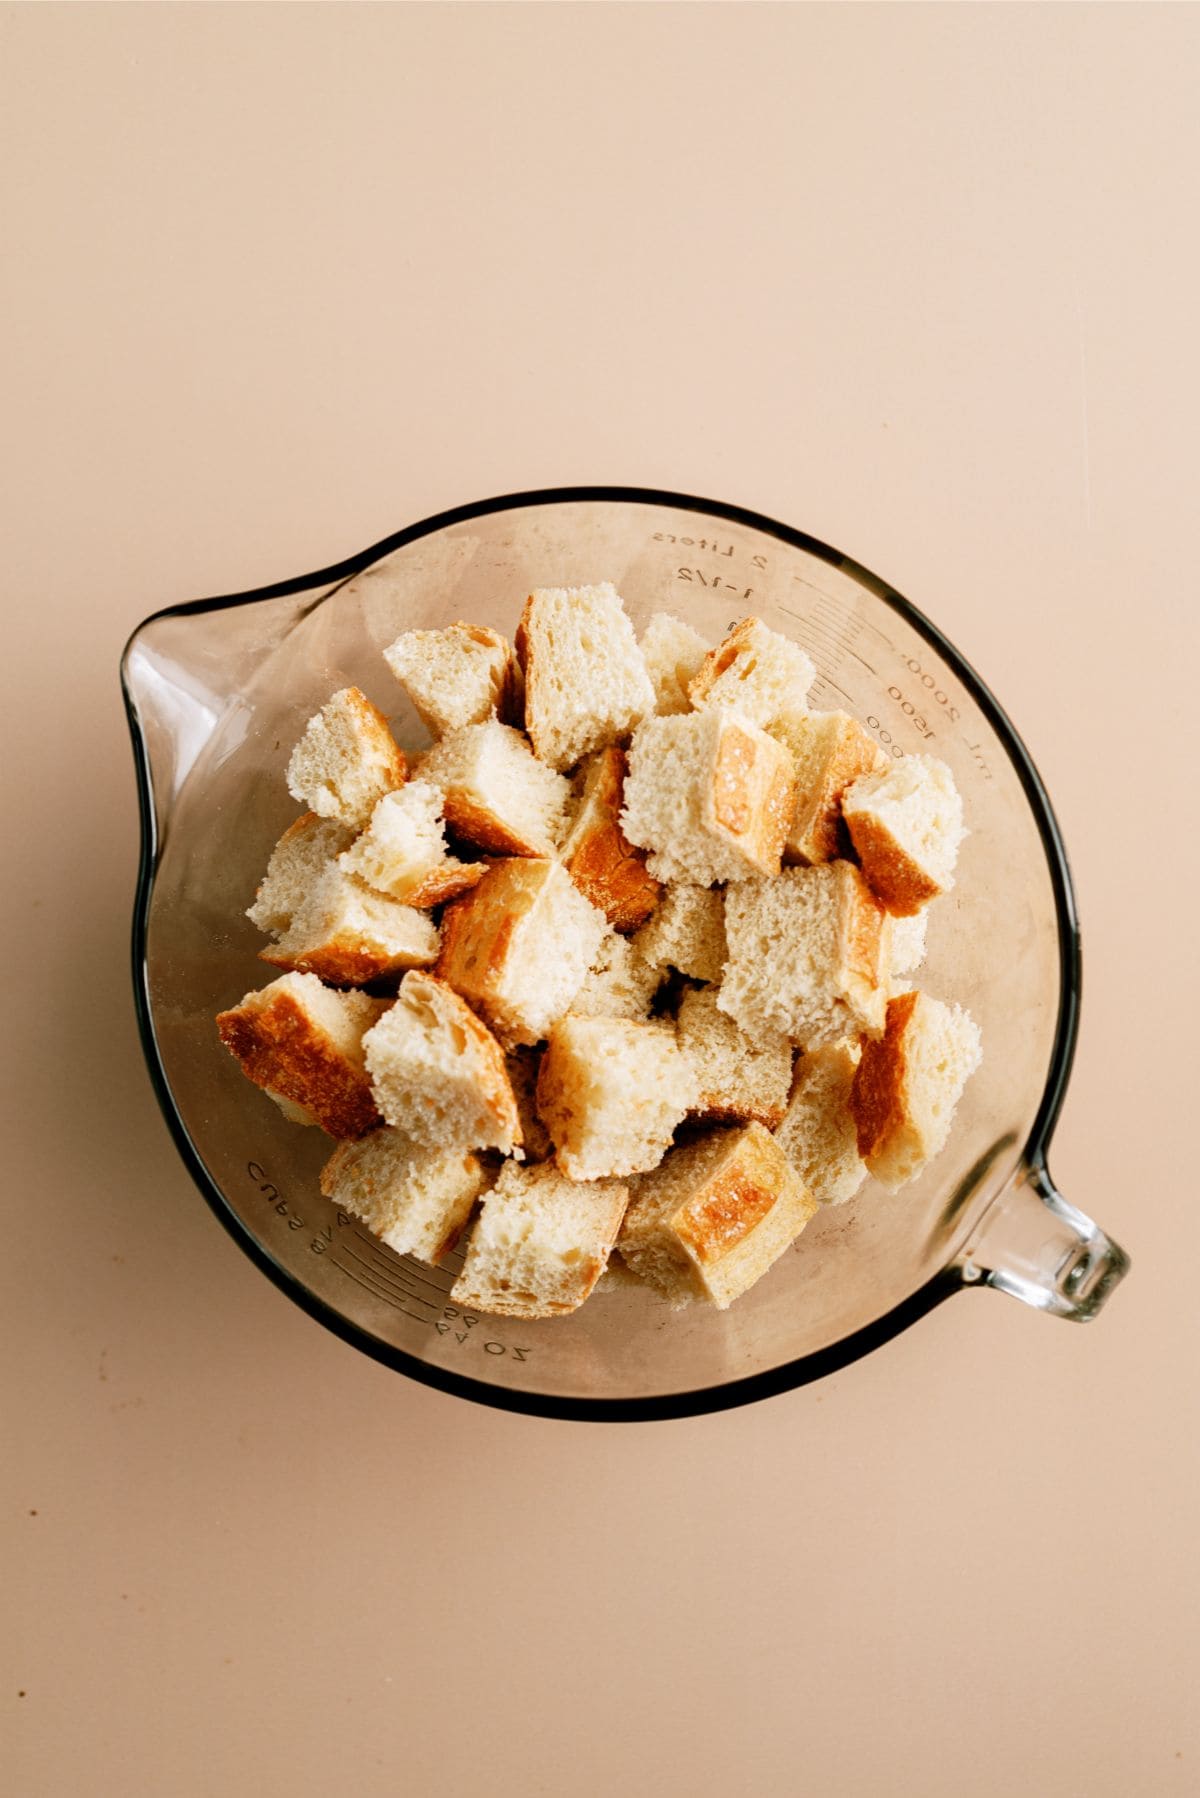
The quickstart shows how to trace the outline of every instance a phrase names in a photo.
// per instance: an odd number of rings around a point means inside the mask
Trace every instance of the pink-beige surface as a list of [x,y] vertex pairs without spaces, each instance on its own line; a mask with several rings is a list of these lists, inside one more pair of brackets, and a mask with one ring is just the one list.
[[[1199,16],[1190,7],[10,7],[0,12],[5,544],[6,908],[3,1501],[0,1784],[25,1797],[435,1791],[814,1794],[814,1798],[1191,1794],[1200,1779],[1196,1551],[1194,1069],[1195,474]],[[115,666],[125,634],[151,609],[323,567],[416,518],[489,493],[582,480],[658,485],[757,507],[856,555],[925,609],[995,687],[1054,795],[1079,887],[1087,984],[1079,1058],[1052,1155],[1057,1183],[1133,1254],[1133,1272],[1093,1327],[1058,1324],[993,1293],[961,1295],[880,1353],[817,1385],[726,1416],[621,1429],[512,1418],[410,1384],[324,1333],[263,1279],[216,1224],[175,1155],[140,1060],[126,962],[138,830]]]

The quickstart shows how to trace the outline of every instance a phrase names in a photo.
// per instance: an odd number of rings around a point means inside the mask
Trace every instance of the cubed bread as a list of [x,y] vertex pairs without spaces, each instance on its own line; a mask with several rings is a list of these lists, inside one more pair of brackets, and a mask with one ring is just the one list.
[[237,1006],[221,1012],[216,1020],[220,1036],[251,1082],[311,1114],[328,1134],[337,1138],[357,1139],[382,1122],[372,1094],[362,1049],[362,1037],[386,1009],[388,1002],[357,992],[337,992],[326,987],[312,974],[289,973],[259,990],[247,993]]
[[262,1088],[266,1095],[274,1102],[288,1122],[301,1126],[320,1127],[317,1117],[305,1107],[297,1104],[270,1088]]
[[625,932],[633,931],[651,914],[663,889],[647,871],[644,852],[631,846],[619,823],[627,759],[620,747],[612,745],[596,753],[586,766],[579,799],[560,857],[575,884],[607,917],[615,929]]
[[891,917],[889,921],[889,967],[893,982],[916,973],[925,958],[929,911],[928,905],[915,914],[905,917]]
[[643,1021],[649,1017],[653,999],[662,981],[661,971],[644,959],[634,942],[610,930],[602,940],[594,962],[568,1009],[568,1015],[623,1018]]
[[559,862],[530,858],[511,858],[493,863],[477,887],[445,910],[438,972],[486,1021],[506,1048],[539,1042],[574,1000],[609,928],[603,915],[578,891]]
[[455,1245],[466,1226],[475,1202],[489,1184],[489,1176],[475,1154],[461,1148],[419,1146],[398,1129],[384,1127],[353,1143],[341,1143],[320,1173],[320,1188],[325,1197],[366,1224],[369,1230],[398,1254],[408,1254],[435,1267]]
[[525,1046],[509,1051],[505,1059],[507,1073],[517,1107],[523,1154],[526,1162],[540,1162],[553,1156],[553,1144],[536,1110],[536,1086],[541,1057],[540,1051],[537,1047]]
[[409,696],[422,721],[434,737],[495,717],[505,720],[511,716],[519,676],[512,650],[505,638],[490,628],[459,621],[441,630],[411,630],[400,635],[382,654],[390,669]]
[[864,874],[885,909],[897,916],[908,916],[953,886],[953,871],[965,832],[961,799],[948,766],[935,758],[915,754],[890,763],[883,771],[862,776],[849,787],[843,799],[843,814]]
[[655,693],[655,710],[660,715],[679,715],[693,710],[688,690],[689,684],[698,673],[711,647],[707,640],[689,625],[669,614],[655,613],[647,623],[640,640],[643,659]]
[[662,971],[672,967],[688,977],[707,982],[720,981],[727,956],[724,889],[677,884],[668,885],[657,908],[633,940],[633,946],[648,964]]
[[376,803],[386,793],[402,785],[408,772],[405,757],[394,741],[385,718],[358,688],[351,687],[338,691],[310,721],[290,757],[286,778],[290,794],[319,816],[335,818],[354,831],[364,828]]
[[799,645],[750,616],[735,626],[721,643],[709,652],[687,688],[693,707],[730,707],[743,717],[763,727],[804,717],[808,709],[807,697],[816,675],[812,661]]
[[814,867],[786,869],[776,880],[745,881],[727,889],[725,919],[729,954],[718,1004],[752,1038],[778,1029],[807,1049],[865,1033],[879,1035],[883,1031],[888,971],[883,912],[856,867],[843,860]]
[[889,1001],[883,1040],[865,1042],[851,1091],[851,1107],[856,1124],[858,1150],[873,1176],[892,1191],[906,1185],[945,1145],[962,1091],[982,1058],[980,1031],[968,1012],[912,990]]
[[858,1152],[856,1127],[850,1106],[850,1094],[859,1057],[858,1043],[842,1042],[807,1051],[799,1058],[785,1116],[774,1132],[776,1141],[814,1198],[823,1205],[840,1205],[852,1197],[866,1178],[867,1169]]
[[598,585],[533,591],[527,600],[516,637],[516,647],[525,678],[525,725],[537,755],[553,769],[571,769],[586,755],[624,737],[654,708],[654,694],[630,620],[612,583]]
[[760,874],[777,875],[794,802],[794,778],[789,754],[778,742],[740,715],[719,705],[694,714],[647,718],[635,732],[630,746],[621,825],[630,842],[648,851],[647,868],[657,879],[705,886]]
[[682,997],[676,1020],[676,1043],[691,1068],[695,1091],[688,1116],[711,1122],[759,1122],[770,1130],[780,1123],[786,1109],[792,1074],[793,1052],[790,1040],[778,1031],[749,1037],[718,1007],[716,988],[691,988]]
[[445,822],[456,835],[496,855],[552,856],[562,831],[571,783],[538,761],[521,731],[492,720],[450,732],[420,760],[419,777],[441,790]]
[[632,1182],[632,1194],[619,1239],[620,1254],[627,1267],[658,1290],[675,1309],[699,1300],[724,1310],[759,1279],[798,1236],[818,1207],[771,1135],[757,1122],[735,1129],[716,1131],[671,1152],[657,1169]]
[[795,807],[784,848],[784,861],[805,866],[829,861],[847,852],[849,838],[841,816],[841,801],[848,787],[861,776],[888,766],[881,750],[860,723],[846,712],[813,712],[772,724],[771,731],[790,753],[796,778]]
[[363,834],[338,859],[343,871],[356,875],[374,889],[406,905],[424,910],[446,902],[475,886],[486,871],[482,863],[465,863],[447,853],[442,817],[442,796],[440,790],[424,779],[415,779],[380,799]]
[[260,951],[260,958],[277,968],[312,974],[334,985],[359,985],[391,977],[410,968],[432,965],[439,951],[439,932],[427,914],[374,891],[333,862],[328,865],[293,913],[290,926],[273,947]]
[[289,929],[293,915],[307,900],[311,888],[325,871],[332,859],[349,847],[354,838],[354,832],[334,819],[323,818],[312,812],[306,812],[296,819],[281,836],[270,856],[266,873],[257,890],[255,900],[245,915],[265,934],[279,936]]
[[403,977],[395,1003],[364,1038],[364,1052],[376,1103],[384,1119],[422,1145],[461,1148],[494,1147],[507,1154],[520,1145],[519,1119],[503,1053],[494,1036],[448,984],[426,973],[413,971]]
[[551,1161],[528,1167],[508,1161],[485,1199],[469,1243],[464,1266],[449,1295],[463,1310],[524,1319],[559,1316],[575,1310],[587,1299],[604,1270],[621,1223],[628,1196],[627,1185],[614,1182],[572,1183]]
[[554,1143],[558,1165],[571,1179],[584,1180],[626,1175],[655,1167],[670,1145],[674,1131],[690,1109],[695,1089],[688,1064],[677,1048],[670,1025],[611,1018],[567,1017],[552,1027],[538,1076],[537,1109]]

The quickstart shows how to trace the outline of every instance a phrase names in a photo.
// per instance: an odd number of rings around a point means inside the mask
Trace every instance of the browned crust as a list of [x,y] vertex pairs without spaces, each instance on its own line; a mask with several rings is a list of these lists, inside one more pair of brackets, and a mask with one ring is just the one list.
[[446,789],[443,799],[443,816],[450,829],[461,838],[495,854],[507,856],[544,857],[547,849],[545,842],[534,842],[517,834],[494,813],[479,803],[465,787],[451,785]]
[[661,884],[650,875],[644,866],[644,852],[631,846],[619,825],[627,760],[621,747],[611,745],[599,753],[588,775],[577,818],[562,851],[565,868],[576,886],[605,915],[616,930],[627,933],[637,929],[654,910],[662,891]]
[[740,621],[705,657],[699,669],[688,684],[687,691],[693,706],[699,707],[706,698],[719,678],[733,663],[746,645],[750,632],[762,622],[753,615]]
[[358,713],[366,736],[373,739],[377,749],[387,762],[392,791],[405,784],[408,773],[406,757],[393,738],[387,719],[356,686],[347,690],[347,705]]
[[417,977],[435,988],[443,1005],[451,1015],[450,1020],[474,1045],[483,1064],[479,1097],[504,1136],[515,1147],[521,1147],[523,1138],[519,1112],[509,1076],[504,1053],[492,1032],[475,1014],[449,982],[435,974],[421,972]]
[[555,864],[545,859],[512,858],[489,864],[486,873],[473,890],[447,908],[443,918],[441,946],[434,973],[449,986],[483,1010],[485,1017],[500,985],[516,925],[535,904]]
[[843,877],[844,905],[840,908],[843,925],[842,943],[845,968],[851,973],[859,975],[872,987],[878,987],[885,972],[882,962],[884,912],[876,897],[859,871],[851,863],[839,863],[838,867],[845,870]]
[[[845,829],[841,809],[846,790],[860,776],[877,771],[885,763],[882,753],[857,719],[850,718],[843,728],[814,789],[807,794],[797,793],[795,815],[784,849],[784,860],[792,864],[813,865],[834,859],[841,853]],[[796,832],[801,807],[809,813],[802,840]]]
[[336,986],[362,986],[426,963],[414,963],[410,957],[389,955],[354,933],[343,932],[299,952],[287,952],[277,945],[259,951],[259,959],[284,971],[314,974],[326,984]]
[[905,1090],[907,1065],[905,1035],[919,994],[912,991],[894,997],[887,1006],[885,1033],[879,1041],[864,1040],[861,1058],[855,1071],[850,1094],[850,1110],[855,1122],[858,1153],[863,1160],[868,1162],[882,1151],[891,1135],[904,1124],[907,1113]]
[[417,887],[405,897],[404,903],[417,909],[428,909],[453,900],[475,887],[487,871],[484,863],[457,863],[452,865],[435,869],[424,876]]
[[245,1075],[258,1086],[272,1089],[309,1110],[328,1134],[339,1139],[357,1139],[382,1123],[372,1095],[366,1071],[349,1065],[291,992],[276,993],[267,1005],[239,1006],[219,1014],[216,1021],[222,1041],[239,1062]]
[[882,906],[894,916],[912,916],[944,890],[903,850],[887,827],[872,814],[852,812],[845,820],[865,877]]
[[780,873],[783,846],[794,810],[795,778],[790,756],[782,746],[761,732],[752,735],[734,723],[721,728],[711,776],[712,809],[716,823],[730,834],[753,865],[766,876]]
[[534,594],[529,594],[526,599],[514,638],[514,652],[521,675],[523,693],[520,722],[530,737],[537,753],[537,744],[531,722],[531,713],[536,703],[536,691],[538,683],[538,674],[532,663],[530,636],[535,606]]
[[765,1184],[751,1173],[739,1153],[714,1173],[699,1192],[691,1197],[672,1219],[674,1232],[700,1263],[709,1265],[720,1260],[738,1246],[766,1217],[778,1199],[778,1190]]
[[731,1098],[727,1091],[699,1091],[696,1103],[689,1109],[688,1118],[691,1122],[718,1124],[758,1123],[768,1130],[776,1128],[782,1121],[787,1109],[786,1100],[773,1104],[763,1104],[735,1095]]

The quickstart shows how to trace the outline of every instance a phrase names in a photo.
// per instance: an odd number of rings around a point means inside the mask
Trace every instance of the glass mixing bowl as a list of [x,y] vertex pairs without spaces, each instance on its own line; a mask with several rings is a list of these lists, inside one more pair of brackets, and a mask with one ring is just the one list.
[[[1054,1190],[1044,1158],[1072,1062],[1080,989],[1078,932],[1066,859],[1053,812],[1027,751],[984,684],[936,628],[882,580],[806,535],[736,507],[656,491],[584,487],[508,496],[437,515],[326,571],[242,595],[172,607],[142,623],[125,649],[123,680],[136,758],[143,836],[134,925],[134,976],[141,1029],[152,1079],[181,1154],[213,1209],[259,1266],[324,1325],[396,1369],[458,1395],[526,1412],[617,1420],[689,1414],[745,1402],[817,1378],[864,1354],[964,1287],[996,1287],[1063,1318],[1092,1318],[1129,1265],[1121,1250]],[[822,1211],[767,1277],[725,1314],[699,1306],[674,1314],[648,1291],[613,1282],[572,1317],[526,1324],[463,1313],[448,1297],[461,1255],[437,1271],[393,1253],[319,1195],[318,1172],[330,1144],[317,1130],[294,1127],[242,1074],[218,1041],[213,1015],[273,975],[255,955],[263,940],[244,916],[275,840],[297,811],[282,779],[287,756],[306,720],[340,686],[356,683],[394,720],[400,742],[418,746],[426,736],[379,653],[402,630],[470,619],[510,634],[529,588],[613,579],[639,629],[655,609],[676,613],[713,641],[749,612],[803,644],[820,671],[813,703],[854,713],[892,757],[928,751],[952,767],[970,825],[953,892],[936,903],[921,988],[968,1007],[981,1026],[985,1059],[967,1089],[947,1148],[912,1186],[892,1197],[869,1181],[850,1204]]]

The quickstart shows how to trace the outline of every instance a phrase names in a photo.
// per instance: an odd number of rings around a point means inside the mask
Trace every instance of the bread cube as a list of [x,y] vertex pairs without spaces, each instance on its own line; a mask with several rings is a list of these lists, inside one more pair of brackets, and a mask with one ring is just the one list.
[[423,909],[445,903],[477,884],[485,871],[483,863],[465,863],[447,853],[442,818],[442,794],[425,779],[415,779],[378,801],[365,832],[339,858],[339,865],[345,872],[357,875],[373,889],[408,906]]
[[494,1147],[507,1154],[520,1144],[520,1129],[515,1099],[508,1078],[503,1052],[491,1033],[451,988],[434,976],[413,971],[404,976],[396,1002],[367,1034],[363,1045],[376,1103],[384,1119],[421,1145],[460,1148]]
[[272,852],[264,878],[257,889],[255,901],[245,914],[263,933],[278,937],[289,929],[294,912],[306,903],[311,889],[335,857],[349,847],[354,838],[353,831],[334,819],[324,819],[312,812],[307,812],[295,820],[282,835]]
[[649,1016],[653,999],[662,981],[661,971],[646,961],[632,941],[610,930],[602,940],[592,967],[568,1009],[570,1016],[611,1017],[645,1021]]
[[537,760],[522,732],[493,720],[451,731],[420,760],[419,777],[441,790],[445,823],[461,838],[498,855],[552,856],[562,831],[571,784]]
[[644,852],[632,847],[619,826],[626,766],[625,753],[615,745],[596,753],[586,766],[581,794],[568,834],[562,846],[561,859],[575,884],[606,916],[615,929],[623,932],[634,931],[654,911],[662,886],[646,871]]
[[743,717],[763,727],[804,717],[808,709],[807,697],[817,671],[806,652],[791,639],[771,630],[756,617],[748,617],[735,626],[719,646],[710,651],[687,688],[693,707],[730,707]]
[[364,828],[377,801],[386,793],[402,785],[408,772],[405,757],[394,741],[385,718],[358,688],[351,687],[338,691],[310,721],[290,757],[286,778],[290,794],[319,816],[335,818],[355,831]]
[[727,889],[725,915],[729,954],[717,1003],[751,1038],[776,1029],[808,1049],[864,1033],[879,1035],[883,1031],[888,976],[883,912],[856,867],[843,860],[814,867],[787,869],[775,880],[746,881]]
[[527,1163],[543,1161],[553,1156],[553,1144],[536,1110],[536,1087],[541,1057],[540,1051],[536,1047],[524,1046],[508,1052],[505,1059],[507,1074],[517,1107],[523,1156]]
[[661,971],[671,967],[691,978],[706,982],[720,981],[728,952],[725,928],[725,889],[674,884],[667,886],[658,907],[633,940],[633,946],[649,964]]
[[790,753],[796,778],[796,803],[784,848],[784,862],[812,866],[846,854],[850,838],[841,818],[841,799],[850,785],[861,775],[886,768],[886,758],[862,725],[846,712],[814,712],[773,725],[771,731]]
[[260,959],[278,968],[312,974],[334,985],[357,985],[388,978],[414,967],[430,965],[438,956],[439,932],[426,913],[375,892],[335,863],[330,863],[294,911],[288,928],[273,947],[260,951]]
[[689,683],[698,673],[711,647],[707,640],[686,623],[666,613],[654,613],[645,627],[640,642],[644,663],[655,693],[655,711],[660,715],[682,715],[693,709],[688,690]]
[[654,693],[630,622],[613,584],[606,582],[592,586],[534,590],[527,600],[516,637],[516,647],[525,678],[525,725],[538,757],[557,771],[572,768],[586,755],[624,737],[654,709]]
[[658,1169],[632,1182],[632,1196],[617,1244],[625,1266],[652,1285],[676,1309],[698,1300],[724,1310],[759,1279],[798,1236],[818,1207],[772,1137],[756,1122],[737,1129],[716,1131],[671,1152]]
[[646,866],[657,879],[703,885],[777,873],[794,803],[794,778],[788,752],[755,724],[718,705],[696,714],[648,718],[635,731],[629,753],[621,825],[630,842],[649,851]]
[[558,1316],[575,1310],[587,1299],[604,1270],[624,1214],[629,1190],[625,1184],[612,1182],[573,1183],[549,1161],[529,1168],[507,1161],[484,1203],[470,1240],[464,1266],[449,1296],[463,1309],[523,1319]]
[[874,1177],[892,1191],[911,1181],[945,1146],[962,1090],[982,1058],[980,1031],[970,1015],[958,1005],[947,1005],[915,990],[893,997],[888,1005],[883,1040],[865,1043],[851,1089],[851,1109],[856,1123],[858,1151]]
[[929,911],[929,906],[910,916],[889,918],[889,941],[888,956],[893,992],[898,981],[917,972],[925,958]]
[[511,715],[519,682],[519,673],[511,647],[503,636],[489,628],[459,621],[441,630],[411,630],[402,634],[382,652],[389,668],[408,694],[423,723],[434,737],[496,717],[507,719]]
[[558,1165],[571,1179],[584,1180],[626,1175],[655,1167],[670,1145],[675,1128],[686,1116],[695,1091],[690,1069],[677,1048],[670,1025],[611,1018],[567,1017],[553,1026],[540,1068],[537,1092],[538,1111],[554,1143]]
[[436,1267],[463,1234],[476,1199],[489,1186],[489,1176],[475,1154],[460,1148],[429,1147],[416,1144],[399,1130],[384,1126],[355,1142],[340,1144],[322,1170],[319,1185],[325,1197],[366,1224],[373,1234],[398,1254],[409,1255]]
[[718,1008],[716,988],[689,989],[682,998],[676,1020],[676,1043],[689,1065],[696,1088],[688,1115],[711,1122],[756,1121],[770,1129],[780,1123],[787,1105],[792,1075],[793,1051],[789,1038],[777,1031],[749,1038]]
[[386,1009],[388,1002],[357,992],[337,992],[326,987],[312,974],[289,973],[259,990],[247,993],[237,1006],[221,1012],[216,1020],[221,1039],[253,1083],[310,1114],[331,1137],[354,1139],[382,1123],[370,1087],[361,1043],[364,1035]]
[[810,1193],[821,1205],[840,1205],[853,1196],[867,1176],[866,1166],[858,1153],[856,1125],[850,1107],[850,1095],[860,1051],[857,1043],[841,1042],[804,1052],[797,1063],[794,1082],[785,1114],[774,1133],[776,1141]]
[[437,973],[483,1017],[506,1049],[540,1041],[575,998],[608,930],[605,918],[575,887],[558,862],[528,858],[512,858],[493,863],[476,889],[446,908]]
[[961,799],[947,764],[933,758],[916,754],[891,763],[881,772],[862,776],[849,787],[843,799],[843,814],[866,879],[886,910],[899,917],[909,916],[953,886],[953,871],[965,832]]

